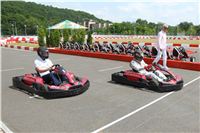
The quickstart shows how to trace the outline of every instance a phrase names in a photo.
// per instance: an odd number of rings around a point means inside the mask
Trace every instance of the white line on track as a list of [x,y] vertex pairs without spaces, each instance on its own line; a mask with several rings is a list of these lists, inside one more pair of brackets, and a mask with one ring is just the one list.
[[[119,122],[135,114],[140,111],[141,111],[146,108],[156,103],[170,95],[174,93],[176,91],[171,91],[173,92],[170,92],[165,95],[160,97],[161,98],[156,99],[153,101],[141,107],[126,115],[108,124],[90,133],[97,133],[102,131]],[[185,84],[183,87],[185,87],[195,81],[199,79],[200,79],[200,76],[196,78]]]
[[3,129],[4,132],[7,133],[13,133],[1,120],[0,123],[0,128]]
[[5,72],[10,71],[21,70],[25,68],[10,68],[12,69],[8,69],[0,70],[0,72]]
[[123,68],[123,66],[118,66],[120,67],[109,68],[98,70],[100,72],[108,71],[116,69]]

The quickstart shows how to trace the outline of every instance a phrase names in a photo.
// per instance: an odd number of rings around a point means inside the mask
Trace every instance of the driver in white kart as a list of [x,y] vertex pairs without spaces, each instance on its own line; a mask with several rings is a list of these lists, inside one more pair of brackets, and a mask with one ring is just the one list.
[[61,83],[61,81],[56,77],[55,73],[51,72],[50,70],[54,69],[55,67],[52,62],[49,58],[49,52],[47,48],[42,46],[38,48],[37,52],[38,56],[36,60],[35,58],[34,65],[35,63],[35,68],[36,70],[43,79],[45,82],[45,83],[49,84],[60,85]]
[[159,81],[160,82],[166,81],[167,79],[167,78],[163,73],[158,70],[155,70],[155,68],[153,68],[153,65],[150,71],[147,71],[148,65],[144,62],[143,57],[143,55],[141,51],[140,50],[136,50],[134,53],[134,58],[130,63],[130,67],[135,71],[139,72],[141,74],[145,74],[143,75],[149,76]]

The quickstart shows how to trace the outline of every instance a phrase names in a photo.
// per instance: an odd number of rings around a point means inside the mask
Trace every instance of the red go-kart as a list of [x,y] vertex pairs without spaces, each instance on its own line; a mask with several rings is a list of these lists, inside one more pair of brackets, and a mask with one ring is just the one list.
[[17,88],[21,90],[24,90],[32,94],[35,94],[43,97],[48,99],[52,98],[67,97],[71,96],[78,95],[86,91],[89,87],[90,83],[88,79],[86,78],[81,78],[76,76],[72,73],[64,70],[60,65],[54,65],[55,67],[55,69],[51,70],[56,74],[57,74],[59,80],[59,74],[61,74],[69,81],[66,81],[62,83],[58,86],[52,84],[48,84],[44,82],[44,80],[40,77],[38,73],[24,74],[26,75],[21,76],[13,77],[13,87]]
[[128,70],[115,73],[113,73],[111,77],[113,81],[118,83],[130,85],[142,88],[147,88],[154,91],[159,92],[166,92],[178,90],[182,89],[183,85],[183,81],[182,77],[168,70],[169,71],[164,70],[162,65],[157,64],[159,65],[150,65],[145,69],[151,70],[153,67],[153,70],[151,71],[160,70],[167,78],[167,80],[162,82],[160,82],[152,77],[146,76],[137,72],[138,71],[132,70]]

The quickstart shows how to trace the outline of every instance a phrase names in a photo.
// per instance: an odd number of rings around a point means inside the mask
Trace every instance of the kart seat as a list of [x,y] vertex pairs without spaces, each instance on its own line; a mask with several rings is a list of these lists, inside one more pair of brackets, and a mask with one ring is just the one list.
[[155,56],[157,55],[158,51],[155,47],[152,47],[152,55]]
[[177,58],[180,54],[180,53],[177,47],[174,48],[172,54],[173,52],[173,56]]

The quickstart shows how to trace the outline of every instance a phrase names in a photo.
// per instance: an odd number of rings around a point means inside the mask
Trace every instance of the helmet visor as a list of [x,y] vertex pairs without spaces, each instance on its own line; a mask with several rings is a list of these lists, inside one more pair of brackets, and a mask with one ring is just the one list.
[[49,51],[47,50],[43,51],[41,51],[41,56],[45,58],[46,60],[49,56]]

